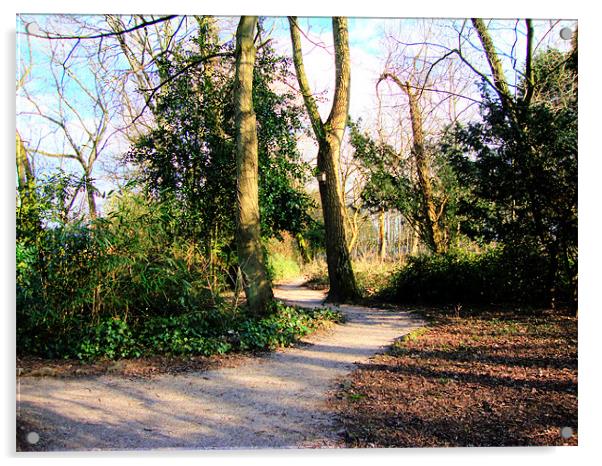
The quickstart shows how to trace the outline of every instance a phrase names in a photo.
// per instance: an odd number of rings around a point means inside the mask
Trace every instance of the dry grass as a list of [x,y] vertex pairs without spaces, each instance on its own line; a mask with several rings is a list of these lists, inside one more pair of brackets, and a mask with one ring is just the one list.
[[[398,260],[386,260],[382,261],[376,257],[364,257],[353,260],[353,267],[357,283],[364,298],[370,298],[378,293],[388,285],[391,274],[400,267],[403,263]],[[302,272],[307,279],[307,286],[314,289],[327,289],[329,283],[328,278],[327,267],[324,260],[314,260],[313,262],[303,265]]]

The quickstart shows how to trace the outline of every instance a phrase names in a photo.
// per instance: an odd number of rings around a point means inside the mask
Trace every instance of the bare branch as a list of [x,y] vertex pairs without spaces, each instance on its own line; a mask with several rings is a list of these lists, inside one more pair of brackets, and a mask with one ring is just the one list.
[[526,69],[525,73],[526,87],[526,91],[524,101],[527,105],[529,104],[533,95],[534,89],[534,74],[532,65],[533,55],[533,41],[534,31],[531,19],[526,19],[527,34],[526,55]]
[[52,40],[77,40],[98,39],[106,37],[112,37],[126,34],[151,25],[176,18],[179,15],[167,15],[154,20],[149,21],[145,21],[130,28],[119,31],[114,31],[84,36],[80,35],[69,35],[51,34],[42,30],[43,34],[39,34],[32,32],[28,24],[25,34],[33,37]]
[[145,109],[149,107],[154,97],[160,89],[188,71],[194,67],[211,59],[219,57],[231,57],[233,56],[231,52],[217,52],[194,60],[175,73],[171,75],[156,86],[152,88],[140,89],[140,91],[150,92],[150,94],[145,97],[145,105],[139,114],[132,122],[133,125],[142,115]]

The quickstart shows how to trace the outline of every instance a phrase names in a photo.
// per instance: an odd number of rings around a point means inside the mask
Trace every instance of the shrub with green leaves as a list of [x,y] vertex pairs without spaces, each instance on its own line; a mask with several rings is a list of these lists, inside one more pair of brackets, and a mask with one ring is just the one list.
[[[17,329],[18,351],[50,356],[71,353],[75,345],[85,337],[90,341],[102,340],[101,336],[87,337],[84,329],[97,328],[109,319],[117,319],[121,322],[131,322],[157,316],[175,316],[211,310],[220,304],[219,293],[224,282],[222,272],[215,269],[194,241],[178,236],[178,214],[176,200],[158,202],[139,195],[126,194],[117,198],[114,207],[105,218],[99,219],[88,225],[82,223],[56,224],[43,229],[34,242],[16,241]],[[110,325],[105,333],[110,333]]]
[[[113,198],[107,206],[108,214],[88,225],[82,223],[54,224],[43,229],[34,241],[17,241],[16,257],[17,311],[17,353],[54,358],[75,358],[87,360],[102,358],[117,359],[159,354],[188,355],[209,355],[244,350],[263,350],[288,345],[320,326],[325,321],[339,319],[336,314],[329,311],[303,311],[276,303],[270,317],[257,320],[226,304],[219,295],[224,286],[224,272],[209,259],[194,240],[179,234],[178,201],[170,196],[160,202],[138,194],[126,193]],[[282,273],[292,265],[284,260],[277,261]]]
[[[392,275],[390,286],[384,291],[383,295],[398,302],[445,304],[465,303],[470,304],[520,304],[540,306],[547,305],[549,265],[545,256],[528,250],[519,250],[501,246],[491,247],[480,253],[461,250],[455,250],[439,255],[423,255],[409,258],[408,263]],[[570,287],[568,277],[559,295],[568,298]]]
[[343,318],[341,314],[329,309],[305,310],[280,304],[275,304],[277,310],[271,316],[257,321],[250,320],[242,322],[236,333],[238,337],[238,342],[240,350],[257,350],[272,349],[283,346],[288,346],[316,329],[325,322],[342,322]]
[[92,360],[102,358],[112,359],[129,358],[160,354],[179,355],[202,355],[207,356],[235,351],[260,351],[289,346],[328,322],[342,322],[342,316],[339,312],[328,309],[304,310],[275,303],[274,313],[268,318],[258,319],[233,314],[227,308],[215,309],[216,317],[221,316],[222,325],[216,325],[207,320],[205,315],[198,313],[167,317],[155,316],[145,320],[127,321],[114,317],[102,318],[98,323],[90,325],[81,331],[79,341],[72,339],[55,356]]
[[297,277],[301,275],[301,269],[298,263],[294,258],[285,256],[285,255],[278,253],[273,253],[268,255],[268,270],[273,281],[285,280]]

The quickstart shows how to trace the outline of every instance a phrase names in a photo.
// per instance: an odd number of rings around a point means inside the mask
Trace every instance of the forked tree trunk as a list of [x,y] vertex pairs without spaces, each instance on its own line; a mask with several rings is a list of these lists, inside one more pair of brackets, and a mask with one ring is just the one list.
[[339,177],[340,148],[348,116],[350,88],[350,67],[347,22],[346,18],[333,17],[332,21],[335,55],[335,89],[332,108],[327,121],[323,122],[319,114],[316,102],[312,94],[304,68],[299,29],[296,18],[290,16],[289,20],[293,52],[293,59],[299,84],[318,145],[318,154],[317,167],[319,172],[325,175],[325,179],[319,183],[319,187],[325,225],[327,262],[330,286],[328,302],[342,302],[356,300],[360,295],[356,284],[347,243],[345,224],[345,205]]
[[237,210],[236,215],[237,220],[236,239],[239,264],[242,272],[244,288],[249,311],[258,316],[269,313],[273,292],[265,265],[260,236],[260,219],[258,193],[258,143],[256,129],[256,118],[253,107],[252,95],[253,89],[253,74],[256,52],[254,37],[258,17],[250,16],[242,16],[237,29],[235,86],[234,91],[236,139]]

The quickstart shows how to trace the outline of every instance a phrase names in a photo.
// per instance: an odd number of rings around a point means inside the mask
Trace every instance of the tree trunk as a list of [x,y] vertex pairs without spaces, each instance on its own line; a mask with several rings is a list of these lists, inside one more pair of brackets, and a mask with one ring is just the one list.
[[92,183],[90,173],[86,172],[84,176],[85,176],[85,186],[88,205],[90,219],[94,221],[97,217],[97,208],[95,198],[95,188]]
[[312,259],[307,243],[305,239],[301,233],[297,233],[295,236],[296,241],[301,257],[303,263],[305,264],[310,263]]
[[343,213],[344,205],[339,181],[338,158],[340,148],[337,140],[330,137],[326,143],[321,142],[318,154],[318,170],[326,174],[326,180],[320,182],[319,187],[326,234],[326,252],[330,287],[327,301],[336,302],[342,302],[355,299],[359,296],[357,289],[346,238],[345,225]]
[[477,34],[485,52],[486,58],[490,68],[493,78],[495,91],[497,92],[505,109],[514,116],[514,106],[512,96],[506,79],[504,73],[502,63],[496,51],[491,37],[483,20],[479,18],[472,18],[472,23],[477,32]]
[[446,248],[443,234],[439,225],[437,211],[434,201],[433,191],[429,173],[429,169],[425,147],[425,143],[420,110],[417,97],[412,91],[408,83],[405,84],[405,91],[409,100],[413,139],[413,154],[415,159],[418,181],[423,200],[423,214],[426,220],[427,234],[430,244],[434,252],[438,254],[444,252]]
[[347,229],[348,235],[350,232],[350,237],[348,245],[348,249],[351,256],[353,256],[358,243],[359,237],[359,209],[353,212],[351,219],[347,214]]
[[418,253],[418,251],[420,236],[416,228],[412,227],[411,247],[410,254],[412,256],[416,256]]
[[432,251],[436,253],[441,253],[446,251],[447,247],[445,236],[439,224],[439,219],[429,172],[429,164],[427,158],[421,110],[418,100],[419,97],[413,92],[409,82],[404,83],[396,76],[390,73],[384,73],[381,77],[381,79],[389,78],[396,83],[401,90],[407,95],[409,103],[410,117],[412,128],[412,152],[416,165],[416,170],[418,181],[418,185],[422,199],[423,208],[422,215],[424,219],[424,225],[422,229],[425,236],[426,242]]
[[386,256],[386,247],[385,224],[385,210],[381,209],[379,212],[379,257],[382,262]]
[[26,150],[18,132],[16,132],[16,163],[18,179],[18,188],[19,202],[17,212],[17,232],[18,236],[28,240],[34,241],[36,236],[42,229],[35,188],[35,182],[32,169],[28,159]]
[[332,18],[335,55],[335,90],[331,112],[326,122],[322,122],[316,103],[311,91],[304,67],[299,29],[296,18],[289,17],[294,62],[298,81],[318,145],[318,171],[327,177],[319,185],[326,235],[326,250],[330,288],[327,300],[331,302],[353,301],[360,296],[355,280],[346,238],[345,221],[345,205],[339,177],[340,148],[348,116],[350,89],[350,65],[348,40],[347,19],[338,17]]
[[25,147],[22,141],[18,132],[16,132],[16,162],[18,178],[18,187],[19,191],[26,189],[33,179],[33,175],[32,171],[31,166],[28,159]]
[[236,35],[236,66],[234,92],[236,139],[237,209],[236,215],[237,219],[236,238],[239,265],[243,275],[244,288],[249,311],[258,316],[269,314],[273,294],[270,280],[265,266],[260,234],[260,219],[258,193],[258,145],[256,129],[256,119],[253,107],[252,95],[253,89],[253,73],[256,51],[254,37],[258,17],[244,15],[240,20]]

